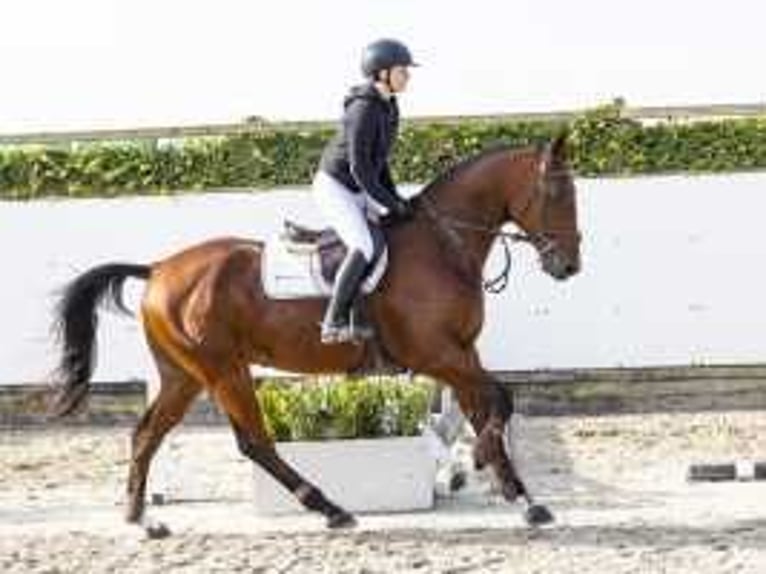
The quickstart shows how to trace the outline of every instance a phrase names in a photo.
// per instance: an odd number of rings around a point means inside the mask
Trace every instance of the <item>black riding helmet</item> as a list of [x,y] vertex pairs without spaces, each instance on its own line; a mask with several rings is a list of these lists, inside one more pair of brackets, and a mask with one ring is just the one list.
[[362,62],[361,66],[364,76],[370,78],[376,78],[378,73],[383,70],[389,69],[395,66],[416,66],[409,50],[406,45],[399,41],[394,39],[380,39],[368,45],[365,49],[362,58]]

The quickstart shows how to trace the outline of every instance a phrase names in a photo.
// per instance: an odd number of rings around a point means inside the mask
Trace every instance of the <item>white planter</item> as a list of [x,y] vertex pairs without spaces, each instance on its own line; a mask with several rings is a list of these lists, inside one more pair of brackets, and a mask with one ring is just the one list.
[[[282,443],[277,444],[277,451],[306,478],[320,488],[329,499],[349,512],[385,512],[429,509],[433,506],[436,462],[426,437],[397,437],[391,438]],[[260,515],[273,515],[305,512],[304,507],[273,478],[257,465],[254,471],[254,494],[256,513]]]

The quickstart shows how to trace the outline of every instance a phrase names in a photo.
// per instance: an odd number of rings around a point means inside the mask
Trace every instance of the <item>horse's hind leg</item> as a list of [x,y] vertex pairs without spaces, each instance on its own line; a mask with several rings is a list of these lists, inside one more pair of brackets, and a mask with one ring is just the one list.
[[145,521],[145,496],[147,476],[151,460],[166,435],[182,418],[201,389],[200,384],[184,371],[173,364],[155,346],[150,344],[160,373],[160,390],[137,425],[132,438],[132,450],[127,488],[128,502],[126,517],[127,521],[142,524],[149,535],[158,537],[169,533],[165,526],[150,524]]
[[317,487],[306,480],[279,456],[270,437],[265,429],[262,412],[247,368],[242,368],[218,379],[213,392],[218,404],[228,415],[233,428],[239,449],[244,455],[263,468],[297,498],[307,509],[317,511],[324,515],[330,528],[346,527],[355,525],[354,517],[327,499]]

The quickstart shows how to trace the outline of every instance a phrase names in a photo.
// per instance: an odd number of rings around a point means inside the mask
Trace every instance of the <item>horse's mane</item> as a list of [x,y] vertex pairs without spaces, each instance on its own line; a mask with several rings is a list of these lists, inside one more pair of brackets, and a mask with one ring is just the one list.
[[487,148],[478,153],[463,159],[443,171],[439,174],[426,185],[418,196],[428,194],[457,180],[461,175],[475,164],[492,155],[503,152],[509,152],[518,153],[530,150],[529,146],[520,147],[500,143]]

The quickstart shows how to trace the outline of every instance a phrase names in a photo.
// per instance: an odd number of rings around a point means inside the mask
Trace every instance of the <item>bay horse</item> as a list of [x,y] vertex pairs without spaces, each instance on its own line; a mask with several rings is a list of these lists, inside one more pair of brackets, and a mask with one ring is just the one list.
[[[319,326],[326,303],[323,299],[274,300],[266,297],[261,286],[263,243],[242,238],[220,238],[201,243],[150,265],[114,263],[97,266],[74,279],[64,291],[55,314],[63,346],[52,412],[60,417],[77,411],[86,396],[94,366],[99,304],[109,302],[122,306],[121,287],[129,276],[147,281],[140,308],[146,341],[158,368],[161,387],[134,430],[127,488],[127,519],[160,536],[170,532],[163,525],[150,522],[145,515],[145,490],[150,461],[167,432],[177,425],[195,398],[204,389],[229,418],[240,452],[271,474],[308,509],[322,513],[329,527],[352,526],[355,519],[282,459],[266,429],[249,367],[255,364],[298,373],[344,373],[357,371],[368,359],[372,343],[327,345],[320,343]],[[567,159],[565,134],[537,146],[490,149],[460,163],[429,184],[414,201],[414,217],[384,229],[389,249],[388,268],[377,289],[367,299],[367,311],[377,330],[377,339],[395,365],[433,378],[450,387],[476,434],[474,457],[477,468],[490,465],[509,503],[522,496],[527,503],[525,517],[532,525],[551,521],[554,517],[544,505],[536,504],[516,471],[505,432],[513,410],[512,395],[483,368],[475,345],[484,321],[483,266],[495,238],[508,233],[500,228],[511,220],[522,231],[514,236],[535,246],[544,272],[560,281],[580,271],[580,236],[577,225],[576,190]]]

